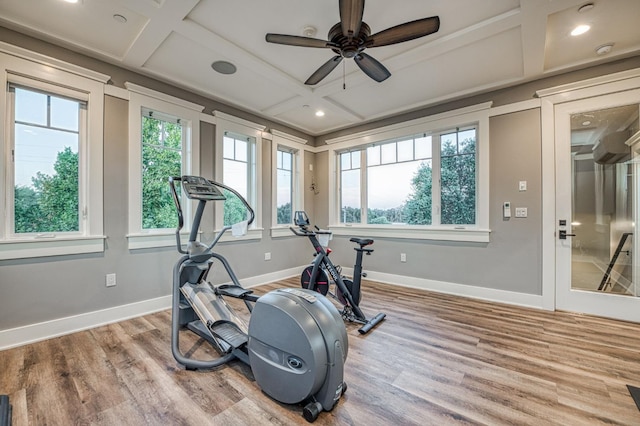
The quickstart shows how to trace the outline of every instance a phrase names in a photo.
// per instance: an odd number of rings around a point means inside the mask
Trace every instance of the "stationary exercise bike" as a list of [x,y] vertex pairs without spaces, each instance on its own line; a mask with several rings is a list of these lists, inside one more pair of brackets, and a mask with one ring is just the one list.
[[[179,223],[176,232],[177,250],[183,255],[173,268],[171,347],[174,358],[188,370],[211,369],[237,359],[249,365],[258,386],[273,399],[286,404],[304,404],[303,417],[312,423],[322,411],[331,411],[347,387],[343,380],[343,370],[348,350],[347,333],[339,312],[326,297],[310,290],[293,288],[273,290],[260,297],[242,287],[227,260],[212,250],[231,226],[223,227],[208,246],[197,240],[200,223],[207,202],[226,200],[222,190],[230,191],[241,200],[248,212],[247,226],[255,219],[254,212],[244,198],[230,187],[196,176],[169,177],[172,196],[177,210]],[[181,352],[179,341],[182,328],[187,328],[206,340],[219,352],[220,357],[210,360],[195,359]],[[181,182],[183,191],[187,198],[198,202],[187,245],[183,249],[180,232],[184,224],[182,209],[175,182]],[[205,280],[215,261],[220,261],[232,282],[215,286]],[[251,314],[248,325],[237,314],[224,298],[241,299]]]
[[[325,296],[329,294],[341,303],[343,307],[341,315],[345,321],[361,323],[362,327],[358,330],[360,334],[365,334],[386,318],[386,314],[380,313],[368,320],[359,307],[361,299],[362,260],[363,254],[370,255],[373,249],[365,247],[372,245],[374,241],[370,239],[351,238],[350,241],[355,243],[359,246],[353,249],[356,251],[356,262],[354,266],[353,280],[344,277],[329,258],[329,250],[324,248],[318,239],[318,235],[327,235],[331,232],[318,229],[314,230],[309,229],[309,219],[304,211],[296,211],[294,215],[294,222],[298,228],[289,227],[295,235],[308,237],[315,250],[313,263],[304,269],[301,276],[301,287],[315,291]],[[330,291],[331,279],[335,285],[335,292]]]

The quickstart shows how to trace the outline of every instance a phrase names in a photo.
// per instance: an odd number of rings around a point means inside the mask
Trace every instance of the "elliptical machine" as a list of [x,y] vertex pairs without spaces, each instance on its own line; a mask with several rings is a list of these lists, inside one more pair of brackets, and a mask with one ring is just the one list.
[[[360,323],[362,327],[358,330],[360,334],[365,334],[385,319],[386,314],[380,313],[368,320],[359,307],[361,295],[362,261],[363,254],[370,255],[374,250],[366,247],[374,243],[372,239],[351,238],[350,242],[355,242],[359,247],[353,248],[356,252],[356,262],[354,266],[353,281],[341,275],[339,269],[331,261],[328,256],[330,251],[325,249],[318,239],[318,235],[330,234],[330,231],[323,231],[316,227],[315,231],[309,229],[310,223],[308,217],[304,211],[296,211],[294,215],[294,222],[299,228],[289,227],[295,235],[308,237],[315,250],[313,264],[304,269],[301,278],[301,287],[312,290],[324,295],[330,294],[344,306],[341,315],[344,320]],[[330,277],[336,288],[334,293],[330,293]]]
[[[218,367],[237,358],[250,366],[258,386],[268,395],[277,401],[288,404],[304,403],[303,417],[312,423],[322,411],[331,411],[347,388],[343,380],[343,372],[348,350],[346,329],[336,308],[328,299],[318,293],[302,289],[276,289],[258,298],[251,290],[242,287],[227,260],[212,249],[231,226],[223,227],[208,246],[197,240],[200,223],[207,202],[225,200],[222,190],[229,191],[240,199],[249,213],[248,226],[256,216],[247,201],[237,192],[228,186],[196,176],[169,177],[169,182],[179,221],[176,231],[176,243],[178,251],[183,254],[173,268],[171,347],[174,358],[188,370],[207,369]],[[211,360],[196,360],[181,352],[179,341],[180,331],[185,327],[211,343],[221,356]],[[186,198],[198,201],[186,249],[181,245],[180,231],[184,224],[182,209],[175,182],[181,182]],[[208,274],[217,259],[223,266],[232,282],[215,286],[206,281]],[[242,300],[251,314],[248,326],[225,301],[225,296]]]

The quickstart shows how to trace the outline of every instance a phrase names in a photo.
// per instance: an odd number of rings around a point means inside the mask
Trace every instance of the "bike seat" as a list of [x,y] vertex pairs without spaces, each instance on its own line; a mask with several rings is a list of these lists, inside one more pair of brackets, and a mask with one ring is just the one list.
[[350,241],[356,243],[362,247],[373,244],[375,240],[371,239],[363,239],[354,237],[350,239]]

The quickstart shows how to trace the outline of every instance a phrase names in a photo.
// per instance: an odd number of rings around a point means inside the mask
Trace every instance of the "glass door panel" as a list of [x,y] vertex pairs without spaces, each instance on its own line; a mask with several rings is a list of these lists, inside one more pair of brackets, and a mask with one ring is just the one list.
[[631,149],[627,142],[638,130],[639,107],[635,104],[571,114],[571,219],[570,227],[571,255],[571,289],[612,293],[620,295],[638,296],[633,280],[635,231],[634,208],[634,165]]

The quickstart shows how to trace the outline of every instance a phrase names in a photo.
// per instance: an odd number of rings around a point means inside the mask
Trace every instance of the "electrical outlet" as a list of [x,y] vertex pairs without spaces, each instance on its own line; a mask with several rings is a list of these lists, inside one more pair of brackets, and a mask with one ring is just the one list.
[[402,262],[406,262],[406,253],[401,253],[400,256],[400,261]]
[[270,261],[271,259],[271,253],[269,252],[265,252],[264,256],[264,260],[266,261]]
[[106,274],[106,278],[105,282],[107,287],[111,287],[116,286],[116,273]]

